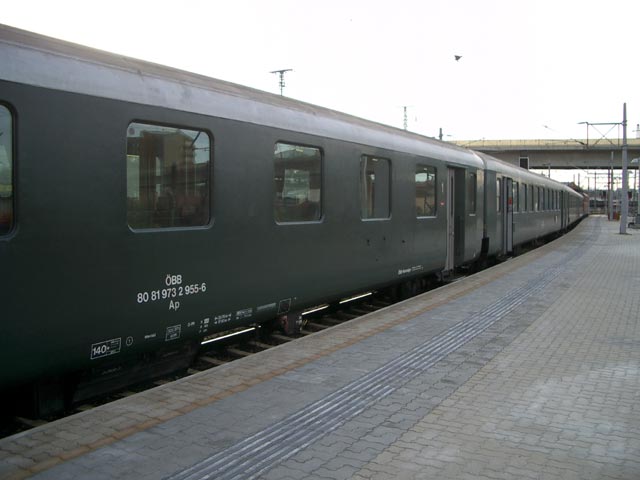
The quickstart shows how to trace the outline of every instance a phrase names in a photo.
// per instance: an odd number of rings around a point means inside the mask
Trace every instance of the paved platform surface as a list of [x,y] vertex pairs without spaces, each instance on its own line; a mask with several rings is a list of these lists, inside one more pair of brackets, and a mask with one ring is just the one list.
[[0,441],[0,478],[75,479],[378,479],[640,479],[640,231],[619,236],[617,224],[592,216],[565,237],[535,251],[448,286],[331,329],[199,374]]

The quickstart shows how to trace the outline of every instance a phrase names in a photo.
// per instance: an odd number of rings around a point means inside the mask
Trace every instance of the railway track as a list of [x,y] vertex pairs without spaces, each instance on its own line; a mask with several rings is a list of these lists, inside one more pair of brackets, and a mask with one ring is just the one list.
[[314,308],[304,313],[300,332],[292,335],[285,335],[277,330],[263,326],[244,329],[215,338],[203,343],[201,350],[193,366],[189,369],[189,373],[195,373],[251,355],[256,353],[341,324],[390,305],[394,302],[387,296],[373,291],[365,297],[360,297],[337,306],[323,306]]
[[173,382],[178,379],[216,367],[256,353],[341,324],[395,303],[389,296],[378,292],[372,292],[362,296],[347,300],[337,305],[327,305],[304,312],[300,332],[293,335],[285,335],[276,329],[262,326],[240,329],[236,331],[226,332],[204,341],[194,361],[188,369],[140,383],[128,386],[127,388],[94,398],[87,402],[75,405],[70,409],[59,415],[42,418],[29,418],[3,411],[3,417],[0,421],[0,439],[5,437],[40,426],[59,419],[162,385]]

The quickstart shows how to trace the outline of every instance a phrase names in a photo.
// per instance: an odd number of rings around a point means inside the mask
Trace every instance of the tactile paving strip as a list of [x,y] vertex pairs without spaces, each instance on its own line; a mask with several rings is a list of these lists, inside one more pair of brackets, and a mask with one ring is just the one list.
[[532,280],[513,290],[481,311],[451,327],[439,335],[403,354],[388,363],[290,416],[220,452],[170,477],[166,480],[220,479],[226,480],[254,478],[281,462],[335,429],[367,408],[398,389],[427,370],[448,355],[461,347],[511,312],[528,299],[537,295],[566,268],[567,263],[583,255],[586,249],[584,245],[574,249],[553,267],[545,270]]

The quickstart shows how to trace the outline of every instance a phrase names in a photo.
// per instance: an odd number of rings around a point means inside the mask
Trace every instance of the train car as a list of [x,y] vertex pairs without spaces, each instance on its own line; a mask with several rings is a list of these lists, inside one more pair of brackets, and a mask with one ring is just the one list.
[[[280,319],[290,326],[305,308],[392,285],[413,286],[427,275],[437,275],[477,261],[484,254],[503,251],[500,209],[516,181],[524,183],[530,175],[472,151],[312,105],[209,78],[52,39],[0,25],[0,274],[3,315],[0,324],[0,391],[21,391],[40,413],[62,409],[67,404],[122,385],[188,366],[202,341],[219,332]],[[530,211],[534,224],[521,212],[523,223],[512,219],[516,243],[565,225],[548,219],[563,214],[560,199],[552,212]],[[537,181],[537,187],[561,190],[557,183]]]
[[573,223],[587,213],[582,204],[582,195],[571,188],[545,177],[507,163],[485,154],[478,153],[485,163],[487,200],[485,215],[487,228],[485,235],[485,250],[489,256],[505,255],[513,253],[518,247],[557,232],[564,232]]

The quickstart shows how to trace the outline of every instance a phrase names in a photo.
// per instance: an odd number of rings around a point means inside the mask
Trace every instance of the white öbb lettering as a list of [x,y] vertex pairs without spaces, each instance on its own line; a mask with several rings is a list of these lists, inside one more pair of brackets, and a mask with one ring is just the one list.
[[182,302],[174,300],[182,297],[191,296],[204,294],[207,290],[207,286],[205,282],[197,283],[185,283],[183,274],[166,274],[164,278],[164,285],[162,288],[138,292],[136,298],[138,304],[151,304],[165,300],[170,300],[169,306],[169,310],[176,311],[180,308]]
[[167,286],[180,285],[182,282],[182,276],[181,274],[175,275],[167,274],[165,279],[165,283]]

